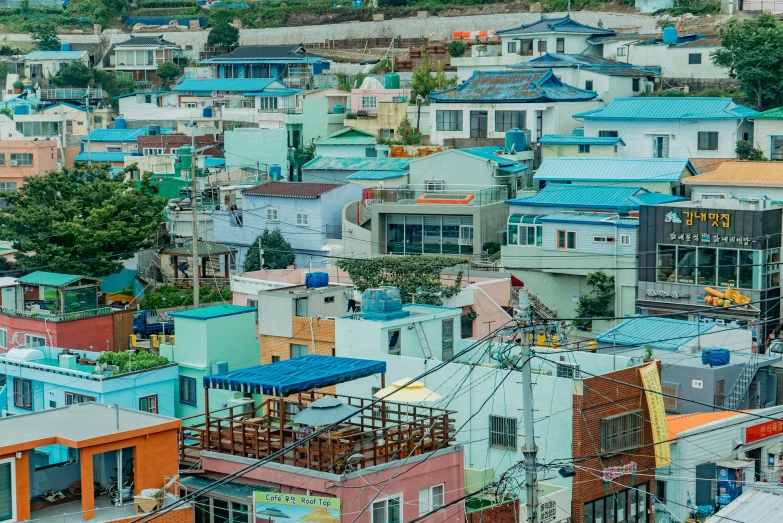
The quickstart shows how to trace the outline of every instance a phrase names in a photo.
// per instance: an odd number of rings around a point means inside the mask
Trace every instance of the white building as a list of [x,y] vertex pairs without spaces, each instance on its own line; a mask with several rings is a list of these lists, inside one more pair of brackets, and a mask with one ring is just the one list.
[[584,121],[584,136],[609,136],[622,138],[627,146],[619,150],[618,156],[642,158],[736,158],[736,143],[740,140],[753,141],[753,125],[748,119],[758,112],[737,104],[731,98],[645,97],[616,99],[605,108],[574,114],[574,118]]
[[759,113],[752,117],[754,125],[753,142],[754,147],[761,149],[765,157],[770,160],[783,160],[783,107],[779,107]]
[[723,162],[714,171],[706,173],[683,180],[683,183],[690,187],[692,200],[725,199],[772,200],[772,204],[783,204],[783,170],[779,163],[769,162],[759,162],[738,161],[734,162]]
[[80,62],[85,66],[89,66],[89,55],[87,51],[35,51],[28,54],[24,57],[24,69],[26,77],[35,81],[42,79],[46,79],[56,75],[71,62]]

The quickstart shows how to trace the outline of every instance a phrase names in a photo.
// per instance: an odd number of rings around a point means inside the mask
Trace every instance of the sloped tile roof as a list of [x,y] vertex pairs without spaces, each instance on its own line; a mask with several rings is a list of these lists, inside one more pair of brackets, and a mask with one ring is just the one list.
[[639,77],[654,76],[661,76],[661,67],[647,67],[637,66],[603,58],[595,55],[579,54],[552,54],[548,53],[532,60],[507,66],[509,69],[520,70],[530,70],[554,68],[578,68],[609,76]]
[[463,83],[455,87],[445,90],[431,93],[429,97],[432,102],[553,102],[586,101],[596,97],[598,93],[581,89],[565,84],[555,77],[551,70],[536,71],[475,71],[473,75]]
[[115,47],[178,47],[177,45],[164,39],[162,35],[154,36],[144,36],[130,35],[129,39],[119,43],[117,43]]
[[323,59],[321,57],[306,51],[302,44],[294,45],[251,45],[238,47],[231,52],[213,57],[199,63],[224,63],[254,61],[298,61],[308,59],[308,61],[318,61]]
[[622,120],[627,119],[650,120],[693,120],[706,119],[710,120],[725,119],[738,119],[745,118],[758,114],[757,111],[738,105],[730,98],[696,97],[637,97],[633,98],[616,98],[606,107],[572,115],[576,118],[599,120]]
[[292,182],[270,181],[242,191],[242,195],[263,196],[292,198],[315,199],[328,192],[336,189],[342,186],[341,184],[325,183],[299,182]]
[[577,34],[598,35],[614,35],[615,32],[611,30],[597,27],[591,27],[573,20],[570,16],[556,18],[542,18],[530,24],[523,25],[513,29],[503,30],[496,33],[499,36],[522,34],[563,33]]

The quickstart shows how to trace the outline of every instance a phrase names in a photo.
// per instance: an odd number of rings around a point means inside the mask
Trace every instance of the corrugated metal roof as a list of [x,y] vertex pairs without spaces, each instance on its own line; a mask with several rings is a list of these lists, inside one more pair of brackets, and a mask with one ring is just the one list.
[[311,199],[315,199],[328,192],[336,189],[342,186],[341,184],[327,183],[297,182],[292,182],[270,181],[242,191],[242,195],[262,196],[292,198]]
[[612,145],[619,144],[626,145],[622,139],[618,137],[591,137],[571,135],[547,134],[537,140],[537,143],[543,145]]
[[347,179],[352,180],[381,180],[397,178],[407,175],[408,171],[403,170],[389,171],[367,170],[362,170],[348,176]]
[[370,132],[359,128],[347,127],[329,135],[316,141],[316,145],[375,145],[377,142],[377,136]]
[[746,487],[743,493],[737,498],[708,519],[705,523],[718,523],[737,522],[748,523],[771,522],[780,521],[783,510],[783,490],[779,486],[773,491],[775,487],[770,485],[769,487],[760,488]]
[[25,61],[61,60],[80,60],[83,55],[87,54],[87,51],[34,51],[24,56]]
[[411,159],[403,158],[360,158],[328,157],[320,156],[315,158],[303,166],[302,169],[311,170],[338,170],[350,171],[373,170],[379,170],[394,171],[407,170]]
[[509,167],[521,165],[519,161],[509,158],[503,157],[501,153],[505,153],[505,148],[498,146],[483,146],[485,147],[480,147],[457,149],[459,151],[484,159],[494,162],[500,167]]
[[42,285],[54,287],[62,287],[86,277],[83,276],[57,273],[42,271],[37,271],[21,277],[17,279],[18,283],[34,285]]
[[209,92],[213,91],[246,92],[262,91],[274,84],[278,84],[274,87],[284,88],[283,84],[279,84],[274,78],[236,78],[230,79],[225,78],[221,79],[189,79],[174,87],[171,91],[182,92]]
[[713,172],[704,173],[683,181],[690,185],[716,185],[739,186],[772,187],[783,187],[783,166],[776,162],[727,161],[720,164]]
[[659,120],[737,119],[757,114],[754,110],[738,105],[730,98],[694,97],[636,97],[634,98],[617,98],[604,108],[576,114],[572,117],[597,120],[619,120],[626,119]]
[[523,25],[517,28],[499,31],[495,34],[499,36],[504,36],[520,34],[564,33],[577,34],[606,35],[615,35],[614,31],[602,28],[589,26],[580,23],[574,20],[569,16],[557,18],[542,18],[530,24]]
[[429,97],[432,102],[547,102],[587,101],[596,97],[598,93],[577,88],[563,83],[549,70],[544,71],[537,70],[533,71],[475,71],[471,77],[463,83],[455,87],[445,90],[431,93]]
[[706,324],[699,322],[673,319],[641,316],[628,319],[622,323],[598,336],[596,340],[600,342],[628,346],[639,346],[643,347],[649,345],[654,348],[666,350],[676,350],[690,341],[716,328],[716,324]]
[[[90,140],[96,142],[136,142],[139,136],[145,136],[148,131],[146,127],[134,129],[95,129],[90,132]],[[87,141],[86,136],[81,140],[85,142]]]
[[603,225],[624,228],[637,228],[639,225],[639,219],[621,218],[614,216],[608,216],[605,214],[566,213],[565,213],[557,213],[544,216],[539,219],[540,222],[575,223],[588,223],[596,225]]
[[773,120],[783,119],[783,106],[761,112],[753,116],[752,119],[755,120],[761,119],[764,120],[766,119]]
[[637,203],[630,199],[636,195],[649,192],[640,187],[619,186],[597,186],[583,185],[549,184],[535,195],[509,200],[505,203],[512,205],[536,206],[549,207],[565,207],[585,209],[610,209],[615,210],[622,207],[638,207]]
[[146,36],[130,35],[129,39],[119,43],[117,43],[115,47],[177,47],[177,45],[164,39],[162,35],[152,36]]
[[609,182],[676,182],[680,180],[686,170],[695,175],[695,171],[690,167],[688,159],[658,158],[579,157],[547,157],[542,163],[534,176],[534,180],[594,181]]
[[[126,157],[131,156],[142,156],[138,153],[124,152],[92,152],[90,156],[92,162],[107,162],[114,163],[123,162]],[[88,161],[88,154],[85,150],[75,157],[73,161]]]
[[634,196],[632,199],[641,205],[657,205],[676,202],[685,201],[686,198],[679,196],[651,192]]
[[223,166],[226,164],[226,160],[223,158],[205,157],[205,168],[213,168]]
[[667,416],[667,427],[669,432],[672,437],[692,429],[711,423],[740,415],[739,413],[731,411],[719,411],[717,412],[709,412],[679,415],[671,415]]
[[643,67],[607,59],[596,55],[578,54],[547,54],[529,61],[522,62],[508,66],[509,69],[524,70],[531,70],[553,68],[577,68],[609,76],[644,77],[661,75],[661,67]]

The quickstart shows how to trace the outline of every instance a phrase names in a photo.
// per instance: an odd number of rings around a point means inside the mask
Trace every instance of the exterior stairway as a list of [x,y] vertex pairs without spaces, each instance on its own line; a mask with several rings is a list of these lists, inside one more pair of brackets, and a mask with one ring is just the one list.
[[755,376],[758,368],[758,354],[754,353],[751,358],[746,364],[744,369],[735,383],[730,393],[727,395],[723,406],[729,409],[737,409],[746,393],[750,384]]

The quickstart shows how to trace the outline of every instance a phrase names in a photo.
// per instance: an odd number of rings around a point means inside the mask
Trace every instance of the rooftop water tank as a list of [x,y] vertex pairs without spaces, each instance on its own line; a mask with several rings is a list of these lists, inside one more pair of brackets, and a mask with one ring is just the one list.
[[32,348],[13,348],[8,351],[5,356],[7,359],[11,359],[19,361],[23,361],[32,362],[45,360],[44,354],[40,350]]
[[114,120],[114,128],[117,129],[126,129],[126,122],[124,118],[120,117],[119,117]]
[[393,72],[385,74],[385,89],[400,89],[400,79],[399,74]]
[[324,272],[308,272],[305,276],[305,284],[307,288],[320,288],[327,287],[329,283],[329,278],[328,273]]
[[205,118],[211,118],[213,114],[212,111],[212,107],[204,107],[202,111],[202,116]]
[[29,108],[27,105],[23,104],[18,104],[13,107],[13,113],[16,115],[27,115],[29,112]]
[[342,105],[338,105],[340,104],[333,106],[332,113],[335,114],[345,114],[345,107]]
[[527,150],[529,145],[528,131],[516,128],[512,128],[505,132],[505,147],[508,152],[521,152]]
[[378,288],[365,290],[362,299],[362,313],[380,314],[389,313],[402,311],[402,302],[401,295],[398,288],[390,286],[385,286]]
[[60,47],[60,51],[71,51],[71,44],[68,42],[61,42]]
[[702,362],[704,365],[708,365],[715,367],[726,365],[730,362],[730,350],[723,348],[714,348],[712,349],[706,349],[702,351]]
[[664,28],[663,33],[663,43],[668,44],[672,44],[677,42],[678,38],[678,29],[674,26],[669,26]]

